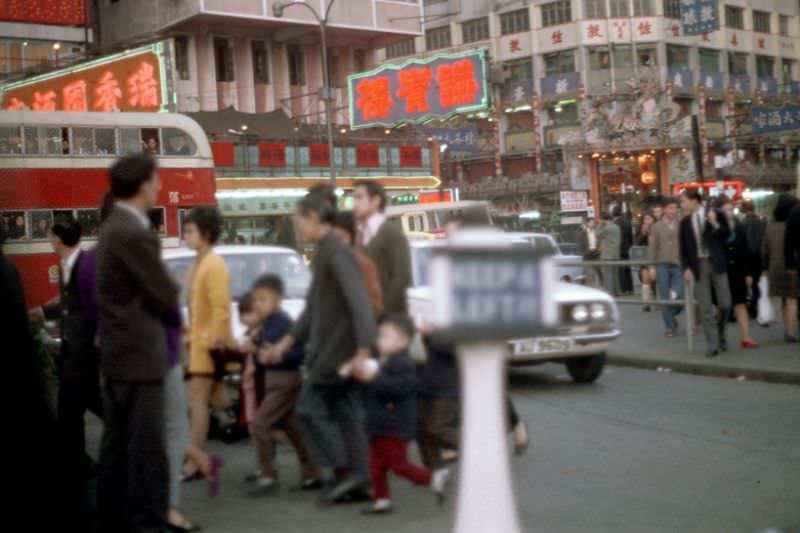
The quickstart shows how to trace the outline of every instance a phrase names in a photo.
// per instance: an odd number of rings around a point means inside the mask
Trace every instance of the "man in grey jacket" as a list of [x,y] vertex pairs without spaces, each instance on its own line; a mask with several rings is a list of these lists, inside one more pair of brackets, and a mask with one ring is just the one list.
[[330,223],[335,215],[335,201],[322,191],[310,192],[299,204],[295,216],[297,230],[304,242],[314,242],[317,246],[313,269],[313,280],[306,299],[306,307],[290,335],[278,342],[268,357],[277,363],[296,341],[307,345],[306,371],[307,377],[298,400],[297,408],[303,430],[316,464],[335,473],[336,483],[326,495],[328,502],[335,502],[351,493],[364,489],[368,483],[368,445],[364,427],[361,387],[351,376],[370,357],[376,336],[375,320],[355,255],[331,232]]
[[[608,213],[603,213],[603,222],[597,227],[596,234],[599,242],[600,260],[619,260],[620,256],[621,232],[619,227]],[[613,296],[619,295],[619,279],[617,267],[606,266],[602,268],[606,291]]]

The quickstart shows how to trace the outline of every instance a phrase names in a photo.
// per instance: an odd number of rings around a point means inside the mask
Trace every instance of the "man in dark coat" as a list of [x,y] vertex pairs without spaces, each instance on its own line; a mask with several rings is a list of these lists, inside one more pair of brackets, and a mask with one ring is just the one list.
[[763,267],[761,256],[762,246],[766,228],[766,224],[760,217],[755,214],[752,201],[747,201],[742,203],[741,210],[744,215],[741,224],[744,230],[750,253],[753,258],[754,278],[754,282],[752,285],[752,297],[749,312],[751,318],[755,318],[757,313],[757,303],[760,297],[759,280]]
[[161,259],[160,244],[147,216],[157,197],[159,186],[154,159],[148,154],[134,154],[119,159],[110,170],[111,191],[117,203],[102,226],[97,249],[97,297],[99,308],[101,367],[104,380],[104,404],[105,426],[101,444],[98,507],[101,531],[116,532],[128,531],[145,532],[161,531],[165,523],[167,500],[167,472],[165,442],[164,395],[163,382],[167,367],[167,342],[163,319],[169,316],[178,302],[178,290]]
[[[620,247],[619,258],[623,260],[630,260],[630,249],[633,244],[633,234],[632,225],[630,221],[630,211],[622,213],[620,206],[615,206],[614,211],[615,223],[620,227]],[[620,292],[624,295],[628,295],[633,293],[633,279],[630,267],[621,267],[619,270],[619,284]]]
[[72,502],[67,506],[77,522],[88,528],[90,523],[90,511],[88,503],[87,484],[91,462],[85,452],[85,429],[84,416],[87,409],[102,419],[102,397],[100,391],[99,368],[99,353],[94,344],[94,331],[87,321],[83,306],[81,280],[79,274],[85,254],[80,250],[81,226],[72,216],[58,219],[50,230],[48,237],[54,251],[61,257],[60,280],[60,299],[41,308],[47,320],[59,320],[61,332],[61,351],[59,365],[58,424],[60,439],[68,458],[64,465],[66,479],[75,485],[64,495]]
[[[725,329],[731,306],[731,297],[727,274],[727,259],[725,251],[725,244],[730,232],[723,210],[713,207],[703,209],[701,196],[694,190],[683,191],[681,198],[682,208],[685,215],[681,221],[679,232],[679,243],[681,262],[686,282],[695,281],[695,293],[707,343],[706,356],[713,357],[727,349]],[[715,319],[712,292],[716,296],[717,308],[717,318]]]

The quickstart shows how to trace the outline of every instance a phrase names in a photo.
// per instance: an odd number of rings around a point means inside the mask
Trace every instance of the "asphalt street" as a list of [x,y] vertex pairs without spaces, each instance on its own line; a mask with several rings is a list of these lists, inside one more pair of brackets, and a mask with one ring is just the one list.
[[[772,528],[795,532],[800,520],[800,387],[612,367],[592,386],[573,385],[560,366],[550,365],[513,371],[511,379],[512,392],[522,416],[529,422],[533,443],[526,456],[511,459],[520,517],[526,532],[757,532]],[[209,500],[204,483],[184,484],[184,510],[207,531],[223,533],[276,532],[451,532],[455,495],[440,509],[429,491],[393,479],[394,514],[378,517],[359,515],[360,505],[321,508],[312,495],[289,492],[288,487],[297,481],[297,467],[290,449],[281,449],[278,458],[282,487],[274,496],[257,500],[245,498],[242,478],[256,466],[252,446],[244,441],[232,446],[213,441],[210,447],[226,456],[221,495]],[[91,428],[95,443],[100,429],[95,423]]]

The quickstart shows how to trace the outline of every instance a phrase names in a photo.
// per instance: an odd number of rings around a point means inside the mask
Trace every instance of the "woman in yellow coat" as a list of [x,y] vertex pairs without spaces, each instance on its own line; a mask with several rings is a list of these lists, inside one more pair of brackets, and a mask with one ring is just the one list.
[[[215,373],[215,365],[211,353],[214,349],[234,346],[230,322],[231,291],[229,271],[223,259],[212,250],[222,231],[222,216],[218,209],[212,206],[201,206],[192,210],[184,221],[184,239],[187,246],[197,252],[196,261],[189,275],[189,354],[188,368],[189,380],[188,392],[191,423],[190,448],[204,452],[209,429],[209,409],[213,400],[214,407],[224,407],[227,402],[223,383]],[[185,475],[191,477],[199,471],[208,472],[205,464],[194,464],[194,453],[190,453],[185,470]],[[222,465],[211,465],[217,468]]]

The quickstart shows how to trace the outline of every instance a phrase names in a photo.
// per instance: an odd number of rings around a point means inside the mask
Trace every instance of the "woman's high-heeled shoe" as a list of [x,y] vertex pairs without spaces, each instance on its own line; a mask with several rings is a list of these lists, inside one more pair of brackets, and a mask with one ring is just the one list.
[[219,471],[224,464],[224,459],[218,455],[212,454],[209,461],[209,471],[206,477],[209,487],[209,494],[211,497],[215,497],[219,490],[220,484]]

